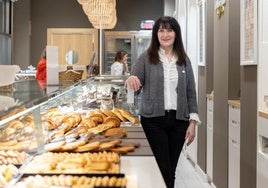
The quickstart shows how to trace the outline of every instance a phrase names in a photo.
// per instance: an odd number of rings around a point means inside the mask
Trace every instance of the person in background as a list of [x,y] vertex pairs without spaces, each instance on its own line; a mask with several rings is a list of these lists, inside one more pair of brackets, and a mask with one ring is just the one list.
[[179,24],[174,17],[165,16],[158,19],[155,23],[153,27],[151,44],[147,50],[140,55],[136,63],[133,65],[130,76],[125,83],[126,87],[137,91],[142,88],[141,104],[139,111],[141,118],[141,123],[165,182],[168,188],[174,188],[175,180],[175,173],[180,154],[184,144],[190,145],[193,141],[195,137],[195,126],[200,123],[198,112],[196,95],[195,82],[193,71],[190,60],[187,55],[184,48]]
[[127,55],[128,55],[126,51],[121,50],[119,51],[115,54],[114,61],[111,67],[111,75],[124,75],[124,74],[129,72],[127,62]]
[[46,69],[46,49],[44,49],[41,54],[41,56],[38,62],[37,67],[36,75],[36,79],[41,87],[43,88],[46,83],[47,74]]

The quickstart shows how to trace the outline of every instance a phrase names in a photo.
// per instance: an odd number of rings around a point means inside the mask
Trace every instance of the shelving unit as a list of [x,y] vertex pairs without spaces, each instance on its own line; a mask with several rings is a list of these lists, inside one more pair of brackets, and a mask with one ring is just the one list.
[[240,102],[236,100],[230,100],[228,101],[229,107],[229,124],[228,122],[229,129],[228,138],[229,143],[229,147],[228,162],[229,160],[228,167],[228,187],[231,188],[240,188]]
[[266,148],[268,144],[268,112],[267,107],[265,103],[265,98],[268,94],[268,87],[267,83],[268,75],[267,76],[268,65],[267,60],[268,56],[267,52],[268,48],[268,24],[267,26],[268,13],[266,10],[268,6],[268,2],[265,0],[259,0],[258,3],[258,61],[258,114],[257,137],[257,188],[263,188],[267,187],[268,181],[268,153],[266,152]]
[[211,95],[207,95],[207,161],[206,165],[207,171],[208,181],[211,182],[213,181],[213,96]]
[[266,187],[268,180],[268,170],[267,172],[268,166],[268,121],[268,114],[267,112],[259,111],[258,122],[258,126],[257,149],[257,186],[258,188],[262,188]]

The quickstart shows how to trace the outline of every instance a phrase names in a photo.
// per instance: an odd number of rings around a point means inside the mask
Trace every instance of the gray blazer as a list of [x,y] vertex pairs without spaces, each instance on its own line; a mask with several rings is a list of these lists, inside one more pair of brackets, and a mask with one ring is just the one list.
[[[140,115],[147,117],[165,116],[164,101],[164,74],[163,67],[161,62],[156,65],[149,62],[149,57],[147,51],[145,52],[141,54],[137,61],[133,66],[131,71],[131,75],[135,75],[140,79],[142,86],[142,93],[140,109]],[[177,109],[176,118],[180,120],[184,120],[189,121],[189,113],[198,113],[196,95],[195,83],[194,76],[190,60],[187,58],[186,66],[177,66],[178,74],[177,99],[174,99],[174,102],[177,102]]]

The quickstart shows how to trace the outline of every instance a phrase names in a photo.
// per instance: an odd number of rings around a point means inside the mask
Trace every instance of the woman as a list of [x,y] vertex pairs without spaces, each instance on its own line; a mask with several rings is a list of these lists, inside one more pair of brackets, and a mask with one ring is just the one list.
[[122,75],[126,73],[128,73],[129,69],[128,71],[127,58],[127,52],[120,50],[122,51],[118,51],[115,56],[114,61],[111,67],[111,74],[114,75]]
[[46,63],[46,49],[44,49],[41,54],[41,56],[38,62],[37,67],[36,75],[36,79],[41,88],[45,88],[47,76]]
[[190,61],[184,49],[181,34],[181,30],[177,21],[172,17],[161,17],[155,22],[152,33],[152,38],[151,43],[147,51],[142,54],[132,68],[131,75],[126,81],[126,86],[136,91],[143,88],[140,111],[141,119],[141,123],[159,167],[165,182],[168,188],[174,188],[176,167],[178,162],[181,151],[185,141],[187,145],[191,144],[195,137],[195,126],[200,122],[198,114],[194,76]]
[[36,79],[39,80],[46,81],[46,50],[45,48],[42,52],[41,56],[38,62],[37,66]]

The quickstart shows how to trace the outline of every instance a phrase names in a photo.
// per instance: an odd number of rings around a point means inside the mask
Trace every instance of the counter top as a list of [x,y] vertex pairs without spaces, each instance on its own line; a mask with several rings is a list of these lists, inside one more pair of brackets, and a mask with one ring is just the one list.
[[264,118],[268,119],[268,112],[266,111],[264,111],[260,110],[259,112],[259,116],[263,117]]
[[124,127],[127,131],[127,137],[123,139],[123,141],[130,142],[139,143],[140,145],[140,147],[136,148],[135,149],[133,152],[129,152],[125,155],[130,156],[153,156],[153,153],[150,146],[145,134],[142,127],[134,125],[135,126]]
[[228,104],[235,107],[240,108],[240,100],[228,100]]
[[122,156],[120,161],[121,165],[121,172],[125,174],[128,180],[128,182],[127,187],[132,188],[158,188],[156,187],[162,188],[166,187],[160,171],[157,164],[155,159],[154,156]]

